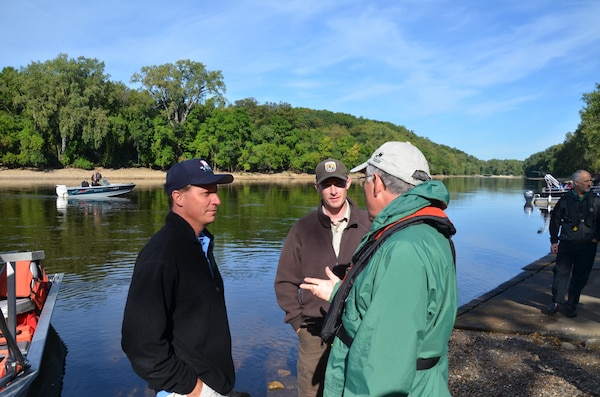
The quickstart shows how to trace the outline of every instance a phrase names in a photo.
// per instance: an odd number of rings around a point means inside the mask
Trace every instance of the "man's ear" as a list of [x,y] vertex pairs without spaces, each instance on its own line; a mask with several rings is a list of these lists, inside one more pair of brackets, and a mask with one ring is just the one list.
[[373,177],[372,183],[373,193],[374,197],[376,197],[383,192],[386,188],[381,179],[377,174],[373,174],[372,179]]
[[181,202],[183,195],[183,193],[182,192],[178,190],[174,190],[171,194],[172,202],[173,200],[173,205],[180,206],[181,206],[180,202]]
[[345,189],[350,189],[352,182],[352,180],[349,176],[346,181],[346,184]]

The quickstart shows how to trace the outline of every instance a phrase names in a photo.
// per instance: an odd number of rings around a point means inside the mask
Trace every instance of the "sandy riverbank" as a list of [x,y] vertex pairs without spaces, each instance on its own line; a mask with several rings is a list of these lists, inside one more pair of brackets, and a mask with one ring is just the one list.
[[[77,185],[85,178],[90,178],[93,171],[74,168],[57,169],[53,170],[11,169],[2,168],[0,171],[0,183],[6,185],[58,184]],[[113,183],[125,183],[132,182],[139,185],[146,184],[159,184],[164,183],[166,175],[166,171],[155,170],[147,168],[129,168],[115,169],[99,168],[100,173],[108,180]],[[268,174],[238,173],[233,173],[235,181],[294,182],[312,182],[314,179],[314,175],[285,172],[286,173]]]
[[[75,168],[71,168],[44,170],[37,170],[20,168],[16,169],[0,168],[0,184],[6,185],[59,184],[64,184],[72,186],[79,185],[84,178],[91,178],[93,171]],[[117,169],[99,168],[100,173],[108,180],[113,183],[127,183],[132,182],[139,185],[164,183],[167,171],[156,170],[148,168],[123,168]],[[315,178],[314,174],[286,172],[269,174],[247,173],[233,173],[236,182],[300,183],[313,182]],[[439,176],[433,175],[434,179],[453,178],[450,176]],[[512,176],[496,176],[500,178],[521,178]]]

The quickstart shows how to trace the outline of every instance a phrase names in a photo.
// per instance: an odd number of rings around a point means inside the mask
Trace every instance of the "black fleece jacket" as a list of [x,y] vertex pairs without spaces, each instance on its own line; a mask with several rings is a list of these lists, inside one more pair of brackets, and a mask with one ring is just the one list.
[[220,394],[228,394],[234,386],[235,374],[231,351],[231,339],[224,296],[223,280],[216,266],[212,251],[212,236],[205,229],[204,233],[211,237],[209,252],[214,278],[192,227],[183,218],[169,211],[165,224],[149,241],[139,254],[135,266],[125,309],[122,330],[122,347],[137,374],[148,382],[149,387],[157,391],[166,390],[185,395],[192,391],[198,378]]
[[552,244],[562,241],[568,241],[574,243],[590,242],[594,239],[600,239],[600,197],[592,192],[587,192],[583,198],[579,198],[577,194],[572,191],[565,192],[553,209],[549,226],[550,238]]

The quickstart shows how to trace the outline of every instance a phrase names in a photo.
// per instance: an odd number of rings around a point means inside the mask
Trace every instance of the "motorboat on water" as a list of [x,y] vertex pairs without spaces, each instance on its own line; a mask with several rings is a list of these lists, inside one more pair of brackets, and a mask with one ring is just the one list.
[[2,268],[0,275],[0,307],[3,314],[0,318],[0,330],[2,334],[0,338],[0,397],[26,396],[31,386],[41,369],[43,355],[46,345],[51,318],[54,310],[64,273],[58,273],[49,277],[40,263],[45,256],[44,251],[32,251],[30,252],[20,252],[0,253],[0,264]]
[[545,174],[544,179],[546,182],[546,186],[541,189],[540,196],[542,197],[546,197],[550,196],[559,197],[572,188],[572,182],[561,183],[554,177],[550,174]]
[[[540,193],[535,193],[531,190],[524,191],[524,197],[527,203],[539,208],[543,208],[549,210],[551,210],[554,206],[565,193],[571,190],[572,186],[572,182],[561,183],[550,174],[547,174],[543,177],[547,184],[542,189]],[[591,187],[591,191],[597,194],[600,194],[600,186],[595,185]]]
[[569,184],[562,184],[550,174],[546,174],[544,177],[546,184],[542,189],[540,193],[535,193],[531,190],[525,191],[524,196],[526,203],[531,203],[531,205],[542,208],[551,209],[564,193],[570,190]]
[[108,182],[108,180],[104,179],[102,184],[97,186],[73,186],[69,187],[65,185],[56,185],[56,193],[58,197],[81,198],[94,198],[111,197],[129,193],[136,185],[133,183],[122,183],[112,184]]
[[527,191],[526,193],[526,202],[531,204],[533,206],[549,210],[552,210],[554,206],[559,200],[561,196],[557,196],[549,195],[544,197],[540,194],[535,194],[531,193],[531,197],[529,199],[527,196]]

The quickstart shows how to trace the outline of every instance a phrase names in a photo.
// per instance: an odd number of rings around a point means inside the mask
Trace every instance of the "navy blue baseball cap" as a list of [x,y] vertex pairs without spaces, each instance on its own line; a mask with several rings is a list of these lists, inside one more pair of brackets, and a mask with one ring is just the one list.
[[191,159],[177,163],[171,167],[167,173],[166,180],[164,187],[167,194],[170,195],[174,190],[178,190],[188,185],[199,185],[222,184],[227,184],[233,181],[233,175],[229,174],[214,174],[212,169],[206,161],[202,159]]

